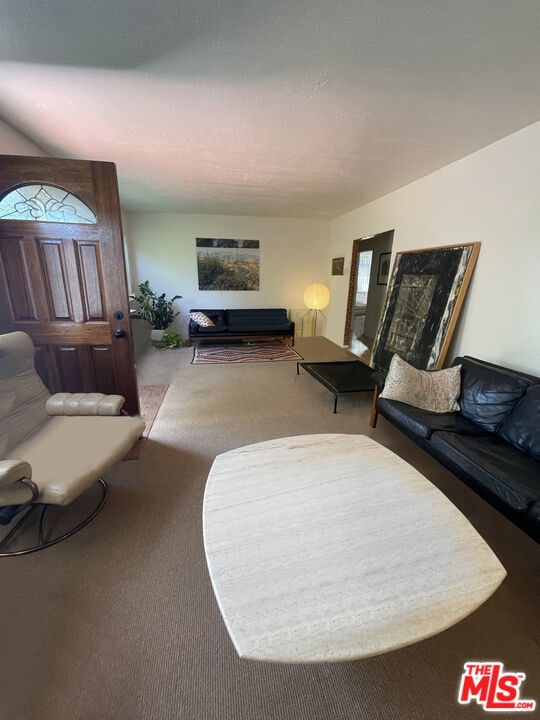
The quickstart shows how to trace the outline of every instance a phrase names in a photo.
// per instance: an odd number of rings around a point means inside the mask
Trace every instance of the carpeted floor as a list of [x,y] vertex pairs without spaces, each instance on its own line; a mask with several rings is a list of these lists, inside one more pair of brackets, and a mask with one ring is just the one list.
[[[366,392],[343,397],[334,416],[326,390],[306,374],[297,375],[294,363],[257,363],[208,366],[204,372],[191,364],[191,348],[165,352],[150,348],[138,366],[140,384],[171,383],[139,460],[120,463],[109,475],[109,501],[100,515],[76,536],[48,550],[26,557],[0,560],[0,628],[2,643],[0,667],[0,719],[7,720],[441,720],[487,717],[478,705],[463,707],[457,704],[457,689],[464,662],[471,660],[499,660],[509,669],[527,673],[521,696],[540,700],[539,591],[540,547],[382,419],[375,431],[369,428],[370,397]],[[280,436],[327,432],[366,433],[417,466],[456,503],[487,540],[508,570],[508,576],[494,596],[463,622],[426,641],[386,655],[344,664],[296,666],[241,661],[234,651],[216,605],[206,569],[201,529],[201,510],[206,476],[216,454],[238,446]],[[299,341],[297,350],[308,360],[341,359],[345,352],[333,346]],[[503,718],[517,715],[498,713]]]

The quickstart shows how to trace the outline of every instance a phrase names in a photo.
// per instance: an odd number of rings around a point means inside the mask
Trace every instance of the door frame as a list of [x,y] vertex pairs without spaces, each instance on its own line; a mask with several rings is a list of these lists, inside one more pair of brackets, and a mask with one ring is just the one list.
[[[377,233],[372,235],[364,236],[353,241],[346,314],[343,345],[350,345],[350,339],[352,328],[352,318],[355,300],[358,279],[359,259],[360,252],[364,250],[374,249],[373,259],[370,274],[370,287],[378,272],[379,255],[392,249],[394,230],[390,230]],[[362,243],[366,243],[372,241],[371,245],[376,243],[386,240],[384,248],[362,248]],[[366,308],[366,318],[369,313],[371,292],[368,292]]]

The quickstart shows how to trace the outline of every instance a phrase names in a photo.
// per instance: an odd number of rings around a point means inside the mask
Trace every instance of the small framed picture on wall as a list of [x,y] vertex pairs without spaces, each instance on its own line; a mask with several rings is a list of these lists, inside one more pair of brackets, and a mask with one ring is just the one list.
[[387,285],[388,283],[390,271],[390,267],[391,251],[386,253],[381,253],[379,257],[379,262],[377,280],[377,285]]
[[341,258],[334,258],[332,261],[332,275],[343,275],[344,271],[344,257],[339,257]]

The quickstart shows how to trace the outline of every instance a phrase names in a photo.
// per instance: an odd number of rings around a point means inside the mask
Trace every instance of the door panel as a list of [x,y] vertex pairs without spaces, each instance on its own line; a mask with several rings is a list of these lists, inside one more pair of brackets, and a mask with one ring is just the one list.
[[[43,218],[52,217],[41,198],[47,199],[46,188],[40,197],[20,203],[27,209],[30,205],[38,220],[0,219],[0,295],[7,300],[8,309],[2,314],[2,331],[22,330],[31,336],[36,348],[36,367],[50,391],[119,393],[126,398],[125,410],[131,414],[137,414],[139,409],[130,321],[120,213],[114,164],[109,163],[0,156],[0,200],[15,186],[27,183],[60,187],[81,199],[96,217],[96,222],[49,222]],[[123,337],[115,337],[115,330],[123,331]],[[115,313],[121,313],[120,319],[115,319]]]
[[0,246],[0,259],[2,263],[5,276],[4,285],[8,299],[12,318],[14,322],[24,322],[37,321],[39,316],[34,289],[31,278],[32,274],[40,274],[41,270],[38,262],[36,266],[31,240],[27,242],[23,236],[5,236],[2,240]]
[[101,259],[99,249],[99,244],[95,242],[85,242],[77,241],[75,246],[77,263],[77,268],[82,281],[81,287],[83,295],[82,299],[83,303],[82,309],[85,320],[105,320],[104,311],[104,305],[102,293],[102,288],[104,280],[101,271]]
[[100,392],[115,393],[115,388],[111,347],[107,346],[75,345],[55,345],[53,349],[54,361],[58,376],[52,381],[59,384],[65,392],[92,392],[99,383]]
[[71,307],[71,297],[67,280],[68,275],[64,250],[61,239],[46,239],[36,238],[37,249],[41,260],[43,280],[43,288],[47,294],[49,310],[46,316],[48,320],[77,322]]

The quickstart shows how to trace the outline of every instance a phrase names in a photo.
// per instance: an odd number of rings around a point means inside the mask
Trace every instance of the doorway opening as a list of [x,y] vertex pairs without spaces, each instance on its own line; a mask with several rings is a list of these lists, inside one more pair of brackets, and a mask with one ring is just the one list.
[[344,344],[365,363],[369,364],[372,348],[385,298],[388,280],[388,257],[392,250],[394,230],[356,239],[353,244],[347,311],[344,338]]

